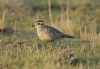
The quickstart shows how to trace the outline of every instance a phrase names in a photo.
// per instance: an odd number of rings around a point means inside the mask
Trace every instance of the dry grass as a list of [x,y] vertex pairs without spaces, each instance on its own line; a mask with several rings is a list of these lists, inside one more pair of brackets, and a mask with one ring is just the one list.
[[[4,10],[2,15],[1,13],[1,19],[0,28],[2,28],[5,24],[8,26],[12,26],[15,30],[16,28],[16,32],[12,33],[0,33],[1,37],[0,38],[1,39],[0,44],[0,69],[99,69],[100,67],[100,42],[100,34],[98,31],[100,29],[99,19],[100,16],[98,15],[100,12],[98,9],[99,8],[95,8],[98,10],[91,9],[93,10],[91,10],[85,6],[81,5],[80,6],[75,8],[74,11],[69,5],[69,9],[65,10],[62,6],[62,9],[58,11],[53,10],[51,9],[51,5],[52,1],[50,0],[47,1],[47,2],[49,9],[44,11],[40,11],[34,12],[31,13],[31,16],[26,14],[25,9],[22,9],[23,13],[20,13],[21,10],[17,11],[19,10],[16,11],[16,9],[20,9],[23,7],[16,7],[15,2],[13,6],[13,7],[15,10],[14,12],[16,13],[17,12],[21,14],[22,15],[11,15],[9,11],[6,15]],[[69,34],[79,38],[80,36],[80,38],[78,41],[68,40],[67,39],[51,43],[47,43],[40,41],[36,35],[36,31],[35,29],[31,27],[33,21],[35,23],[36,20],[40,20],[45,20],[43,21],[47,24],[54,27],[67,34]],[[66,63],[61,65],[60,66],[59,62],[55,63],[55,62],[59,56],[59,52],[63,51],[62,47],[69,47],[74,50],[74,54],[86,64],[79,64],[79,66],[72,66]],[[59,1],[59,3],[61,7],[64,2],[62,0],[60,4],[60,0]],[[30,14],[30,12],[26,12],[29,14]],[[25,17],[26,15],[28,17]],[[18,1],[17,3],[19,3]],[[83,11],[84,10],[86,11]],[[25,16],[24,15],[25,13]]]
[[2,11],[2,17],[0,19],[0,29],[6,28],[5,27],[5,19],[7,12],[8,11],[3,8]]

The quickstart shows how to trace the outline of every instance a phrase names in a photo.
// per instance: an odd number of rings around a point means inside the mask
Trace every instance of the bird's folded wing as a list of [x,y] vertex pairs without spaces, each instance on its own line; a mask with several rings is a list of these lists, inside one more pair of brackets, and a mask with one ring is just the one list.
[[54,28],[49,26],[46,27],[48,27],[47,30],[49,33],[51,37],[56,38],[61,38],[62,36],[62,38],[66,36],[65,34]]

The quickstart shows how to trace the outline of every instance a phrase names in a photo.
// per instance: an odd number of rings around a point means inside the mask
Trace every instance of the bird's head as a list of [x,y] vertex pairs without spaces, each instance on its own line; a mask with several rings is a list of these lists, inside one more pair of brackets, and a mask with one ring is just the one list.
[[35,25],[36,26],[40,25],[44,25],[44,22],[40,20],[36,22]]
[[40,20],[36,22],[35,25],[31,25],[34,27],[34,26],[37,27],[44,26],[45,25],[43,21]]

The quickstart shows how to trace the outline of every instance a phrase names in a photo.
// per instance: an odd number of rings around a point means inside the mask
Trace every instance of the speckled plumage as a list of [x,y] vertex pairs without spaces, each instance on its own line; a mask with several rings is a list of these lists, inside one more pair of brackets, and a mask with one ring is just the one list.
[[43,25],[43,21],[37,21],[37,24],[36,22],[35,26],[37,30],[37,34],[40,40],[49,42],[57,40],[63,38],[73,38],[73,36],[67,35],[52,27],[48,26],[44,24]]

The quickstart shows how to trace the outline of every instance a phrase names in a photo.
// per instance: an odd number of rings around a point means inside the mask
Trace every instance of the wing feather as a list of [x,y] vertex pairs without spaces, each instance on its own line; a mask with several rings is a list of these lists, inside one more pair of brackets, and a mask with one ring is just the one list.
[[58,38],[66,38],[64,37],[69,38],[74,38],[72,36],[68,35],[65,34],[54,28],[49,26],[45,26],[47,27],[47,30],[50,34],[50,36],[57,39]]

